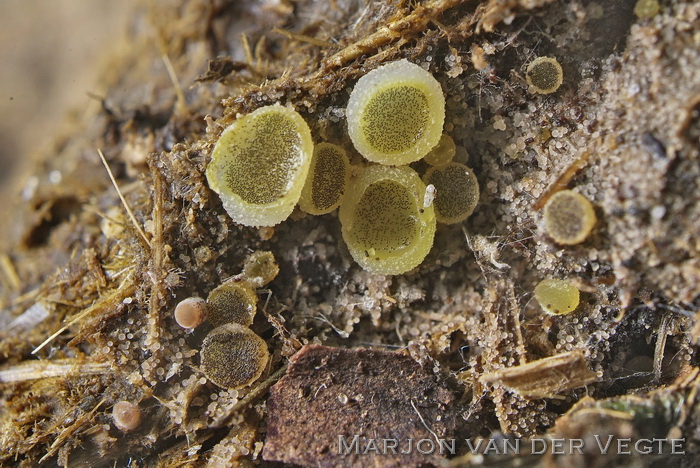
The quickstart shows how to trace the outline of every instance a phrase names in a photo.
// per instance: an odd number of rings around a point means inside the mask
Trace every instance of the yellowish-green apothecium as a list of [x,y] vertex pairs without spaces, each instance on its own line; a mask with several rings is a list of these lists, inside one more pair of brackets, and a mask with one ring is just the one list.
[[534,296],[542,308],[549,314],[561,315],[573,312],[579,306],[579,290],[571,281],[561,279],[549,278],[542,281],[535,287]]
[[412,269],[421,263],[432,247],[436,225],[435,214],[432,206],[423,206],[426,187],[416,172],[408,166],[393,167],[378,165],[374,165],[363,169],[360,175],[352,183],[340,209],[339,214],[343,237],[354,260],[363,268],[372,273],[389,275],[400,274]]
[[219,326],[229,323],[237,323],[241,325],[248,326],[252,324],[257,310],[257,296],[251,285],[245,282],[238,282],[230,281],[220,285],[209,293],[207,300],[207,319],[213,326]]
[[441,138],[445,116],[445,99],[439,82],[428,72],[419,66],[404,59],[387,64],[371,71],[358,80],[350,95],[346,113],[349,135],[356,150],[369,161],[389,165],[404,165],[421,159],[436,145]]
[[269,358],[269,354],[265,340],[246,327],[236,323],[228,323],[212,330],[205,339],[200,352],[202,369],[208,379],[218,386],[230,389],[235,389],[247,386],[259,378],[267,365]]
[[547,202],[544,208],[544,215],[543,219],[545,231],[555,242],[565,245],[572,245],[581,243],[586,239],[597,221],[594,209],[589,200],[582,195],[571,190],[561,190],[553,195]]
[[302,210],[313,215],[320,215],[332,212],[338,207],[349,183],[350,167],[347,155],[344,149],[336,145],[324,142],[315,146],[310,169],[298,204]]
[[425,162],[432,166],[441,166],[450,163],[456,154],[456,146],[453,140],[447,133],[443,134],[438,143],[424,158]]
[[436,194],[434,200],[435,213],[437,221],[446,224],[454,224],[465,220],[472,214],[479,200],[479,185],[476,177],[471,169],[463,164],[452,162],[444,165],[429,168],[423,178],[425,184],[435,186]]
[[224,131],[213,149],[212,159],[207,168],[206,175],[210,188],[218,193],[227,212],[234,221],[249,226],[273,226],[284,220],[291,214],[301,195],[313,154],[313,145],[309,127],[299,113],[289,108],[277,104],[260,108],[253,112],[238,119]]
[[563,81],[563,70],[556,58],[550,57],[537,57],[528,65],[526,73],[526,79],[532,90],[540,94],[549,94],[557,91]]

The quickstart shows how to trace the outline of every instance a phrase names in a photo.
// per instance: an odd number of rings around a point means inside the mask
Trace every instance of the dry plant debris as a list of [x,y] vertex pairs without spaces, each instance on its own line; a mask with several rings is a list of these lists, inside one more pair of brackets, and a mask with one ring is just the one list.
[[[635,0],[442,0],[375,2],[363,0],[167,0],[137,10],[128,42],[107,55],[100,106],[38,155],[34,170],[24,179],[3,227],[0,277],[0,464],[81,466],[99,457],[108,465],[179,466],[266,464],[262,457],[292,457],[275,443],[273,410],[299,403],[280,395],[295,378],[317,381],[328,374],[323,368],[301,377],[293,368],[315,352],[351,360],[383,352],[351,348],[407,348],[411,355],[390,354],[402,363],[371,379],[376,388],[402,390],[394,373],[413,368],[427,389],[455,385],[445,406],[400,406],[397,428],[458,435],[464,439],[606,433],[644,437],[664,432],[686,438],[686,466],[700,453],[697,348],[700,344],[700,163],[700,45],[698,1],[661,1],[653,15],[635,13]],[[260,108],[280,103],[304,117],[314,142],[331,141],[346,150],[351,165],[363,165],[347,133],[347,102],[355,84],[372,70],[403,58],[432,74],[446,95],[444,131],[455,142],[453,161],[471,168],[479,184],[479,203],[467,221],[436,227],[432,249],[414,270],[392,277],[368,273],[353,263],[334,213],[311,217],[297,210],[275,227],[243,226],[232,221],[205,178],[214,145],[226,128]],[[250,281],[257,289],[258,311],[249,330],[264,340],[270,360],[254,384],[225,390],[206,380],[199,351],[212,325],[183,329],[172,314],[183,298],[204,296],[225,281]],[[543,208],[556,193],[573,188],[593,204],[598,221],[584,243],[559,246],[542,230]],[[536,284],[546,278],[567,278],[582,294],[576,311],[560,316],[545,315],[532,296]],[[564,81],[554,94],[528,93],[527,66],[536,57],[558,57]],[[139,405],[141,424],[128,434],[113,427],[111,408],[120,400]],[[270,395],[269,390],[285,373],[288,360],[306,345],[285,379]],[[325,391],[335,384],[328,380],[315,401],[341,405]],[[589,453],[575,462],[603,465],[607,458]],[[310,428],[337,415],[323,413],[304,423]],[[421,175],[429,168],[419,160],[410,169]],[[503,458],[481,457],[482,463],[505,463]],[[454,465],[477,461],[457,456]],[[344,368],[337,379],[354,376]]]

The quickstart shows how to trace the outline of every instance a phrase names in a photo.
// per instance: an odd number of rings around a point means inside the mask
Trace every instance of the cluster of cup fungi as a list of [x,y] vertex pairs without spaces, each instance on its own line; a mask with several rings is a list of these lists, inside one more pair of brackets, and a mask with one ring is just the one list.
[[[332,142],[314,143],[309,127],[301,115],[291,108],[276,104],[263,107],[239,118],[222,132],[214,147],[206,173],[210,188],[219,194],[224,208],[235,222],[252,227],[273,226],[288,218],[296,206],[310,215],[328,214],[338,208],[342,235],[352,257],[364,269],[373,274],[393,275],[407,272],[420,264],[431,249],[437,222],[450,224],[462,222],[472,214],[479,200],[479,184],[473,171],[464,164],[453,162],[457,147],[451,137],[443,131],[445,116],[445,98],[440,84],[428,71],[404,59],[381,66],[360,78],[351,92],[346,111],[348,134],[355,150],[363,157],[361,163],[352,165],[346,149]],[[274,278],[277,270],[255,283],[247,280],[228,282],[211,291],[207,299],[191,298],[180,302],[174,316],[181,326],[191,328],[207,320],[215,327],[204,340],[201,351],[202,370],[213,383],[226,388],[242,388],[260,377],[269,359],[266,343],[248,328],[255,314],[257,297],[254,290]],[[559,245],[573,245],[584,241],[596,222],[595,212],[587,198],[571,190],[562,190],[551,197],[544,208],[543,229]],[[579,290],[568,280],[549,278],[537,285],[534,294],[543,309],[550,314],[566,314],[575,310],[579,302]],[[555,92],[563,81],[562,68],[554,57],[538,57],[527,67],[526,78],[532,92],[547,94]],[[430,166],[422,177],[409,165],[422,159]]]
[[[478,182],[472,170],[465,165],[451,161],[455,154],[455,143],[443,131],[445,116],[445,99],[440,83],[426,70],[406,60],[399,60],[377,68],[360,78],[351,92],[346,111],[349,136],[355,151],[363,157],[362,164],[351,165],[346,149],[332,142],[313,143],[308,125],[296,111],[278,104],[264,107],[238,119],[224,131],[214,147],[207,174],[210,187],[220,195],[224,207],[234,221],[251,226],[272,226],[287,218],[297,204],[304,211],[313,215],[326,214],[338,208],[342,235],[354,260],[370,273],[392,275],[404,273],[419,265],[431,249],[437,222],[452,223],[463,221],[473,212],[479,197]],[[432,166],[422,177],[409,164],[423,158]]]
[[205,300],[198,297],[190,297],[179,302],[174,311],[175,320],[182,328],[193,329],[206,321],[214,327],[203,340],[200,352],[202,370],[209,380],[218,386],[229,389],[238,389],[249,385],[261,376],[269,361],[269,353],[265,341],[250,329],[257,311],[257,297],[256,290],[273,280],[280,271],[271,252],[259,251],[252,254],[246,259],[243,272],[213,289]]

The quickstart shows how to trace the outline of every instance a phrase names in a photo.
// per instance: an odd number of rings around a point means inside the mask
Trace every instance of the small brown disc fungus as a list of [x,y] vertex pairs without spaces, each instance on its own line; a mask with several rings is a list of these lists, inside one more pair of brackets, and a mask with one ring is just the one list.
[[222,133],[212,152],[212,159],[207,168],[206,175],[210,188],[219,194],[225,209],[233,221],[250,226],[273,226],[286,219],[292,212],[299,199],[309,168],[313,151],[310,129],[300,114],[289,108],[277,104],[260,108],[253,112],[238,119]]
[[244,280],[258,288],[263,287],[274,279],[279,274],[279,267],[272,252],[268,251],[256,251],[248,256],[245,261],[242,276]]
[[179,302],[176,307],[174,313],[174,317],[176,321],[181,327],[190,329],[198,326],[206,319],[207,313],[207,307],[206,302],[204,299],[197,297],[189,297]]
[[461,222],[472,214],[479,200],[479,185],[476,177],[470,168],[460,163],[453,162],[443,166],[429,168],[423,178],[426,185],[433,185],[436,190],[434,202],[435,215],[438,222],[449,224]]
[[447,134],[443,134],[438,143],[423,159],[431,166],[439,166],[447,164],[452,161],[456,153],[456,146],[452,138]]
[[528,83],[535,92],[542,94],[549,94],[555,92],[559,88],[563,81],[563,70],[556,58],[548,57],[538,57],[528,65],[526,73],[526,79]]
[[112,413],[113,421],[116,427],[123,432],[129,432],[135,429],[140,425],[141,419],[141,412],[139,406],[127,401],[118,401],[113,407]]
[[573,245],[583,242],[589,234],[596,222],[596,216],[592,205],[584,196],[571,190],[563,190],[554,194],[547,202],[544,208],[544,226],[547,233],[556,243],[567,245]]
[[332,212],[339,206],[349,181],[349,161],[345,149],[329,143],[321,143],[315,146],[310,169],[298,204],[302,210],[313,215],[320,215]]
[[207,318],[210,323],[216,327],[229,323],[236,323],[245,326],[252,324],[256,311],[257,297],[251,286],[245,282],[229,282],[221,285],[210,292],[207,299]]
[[357,179],[352,183],[340,209],[339,215],[343,237],[353,258],[363,268],[372,273],[389,275],[400,274],[412,269],[421,263],[432,247],[436,224],[433,206],[424,207],[423,203],[426,187],[416,172],[408,166],[394,167],[376,165],[365,168]]
[[248,328],[241,325],[232,323],[221,326],[211,331],[202,344],[201,353],[201,363],[203,371],[209,380],[221,387],[231,389],[236,389],[247,386],[259,378],[266,366],[269,359],[269,354],[265,341]]
[[404,165],[418,160],[427,154],[438,142],[442,134],[445,115],[445,100],[440,83],[428,72],[419,66],[404,59],[381,66],[360,78],[351,93],[347,108],[348,133],[357,151],[370,161],[390,165]]
[[535,298],[541,306],[547,313],[559,315],[571,313],[575,310],[579,303],[579,290],[570,281],[550,278],[542,281],[537,285],[534,291]]

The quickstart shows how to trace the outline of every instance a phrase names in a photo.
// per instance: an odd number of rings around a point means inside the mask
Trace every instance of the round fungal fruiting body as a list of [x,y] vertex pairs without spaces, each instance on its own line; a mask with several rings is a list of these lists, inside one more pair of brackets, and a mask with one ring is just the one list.
[[313,215],[320,215],[332,212],[339,206],[349,181],[349,161],[345,149],[329,143],[321,143],[315,146],[310,169],[298,204],[302,210]]
[[269,359],[269,353],[265,341],[248,328],[238,324],[226,324],[211,331],[204,341],[200,352],[202,369],[209,380],[221,387],[231,389],[236,389],[247,386],[259,378],[263,372]]
[[563,70],[556,58],[548,57],[538,57],[528,65],[526,73],[526,79],[528,83],[535,92],[542,94],[549,94],[555,92],[559,88],[563,81]]
[[544,208],[544,226],[547,233],[555,242],[565,245],[573,245],[583,242],[589,234],[596,222],[596,216],[592,205],[585,197],[571,190],[563,190],[556,193],[549,199]]
[[388,165],[404,165],[418,160],[427,154],[438,142],[441,136],[445,117],[445,99],[439,82],[428,72],[404,59],[381,66],[360,78],[351,93],[346,111],[349,135],[357,151],[370,161]]
[[537,285],[534,291],[535,298],[544,310],[548,313],[558,315],[568,314],[574,311],[577,307],[579,303],[579,290],[570,281],[550,278],[542,281]]
[[443,134],[438,143],[423,159],[431,166],[439,166],[447,164],[451,162],[455,156],[456,152],[456,146],[452,138],[447,134]]
[[400,274],[412,269],[421,263],[432,247],[436,224],[434,211],[432,205],[424,208],[423,204],[426,187],[416,172],[408,166],[392,167],[375,165],[366,168],[350,186],[347,194],[341,205],[339,214],[343,237],[354,260],[363,268],[372,273],[389,275]]
[[204,299],[197,297],[189,297],[179,302],[176,307],[174,313],[174,317],[176,321],[181,327],[190,329],[198,326],[206,319],[207,313],[207,307],[206,302]]
[[309,128],[303,118],[296,111],[277,104],[260,108],[236,121],[224,131],[215,146],[206,173],[210,188],[219,194],[225,209],[234,221],[249,226],[273,226],[286,219],[292,212],[299,199],[309,168],[313,151],[313,144]]
[[479,189],[478,180],[470,168],[460,163],[453,162],[443,166],[429,168],[423,178],[425,184],[434,186],[436,190],[434,202],[435,215],[438,222],[449,224],[457,223],[465,220],[472,214],[479,200]]
[[641,19],[647,19],[652,18],[658,14],[660,8],[658,0],[638,0],[636,3],[633,11],[636,16]]
[[141,412],[138,406],[128,401],[118,401],[113,407],[112,413],[113,421],[116,427],[123,432],[129,432],[135,429],[140,425],[141,419]]
[[251,286],[244,282],[230,282],[220,285],[209,293],[207,300],[207,318],[210,323],[217,327],[229,323],[236,323],[244,326],[248,326],[252,324],[256,311],[257,297]]
[[279,274],[279,267],[272,252],[266,251],[256,251],[248,256],[245,261],[242,275],[245,281],[259,288],[264,286],[273,280]]

